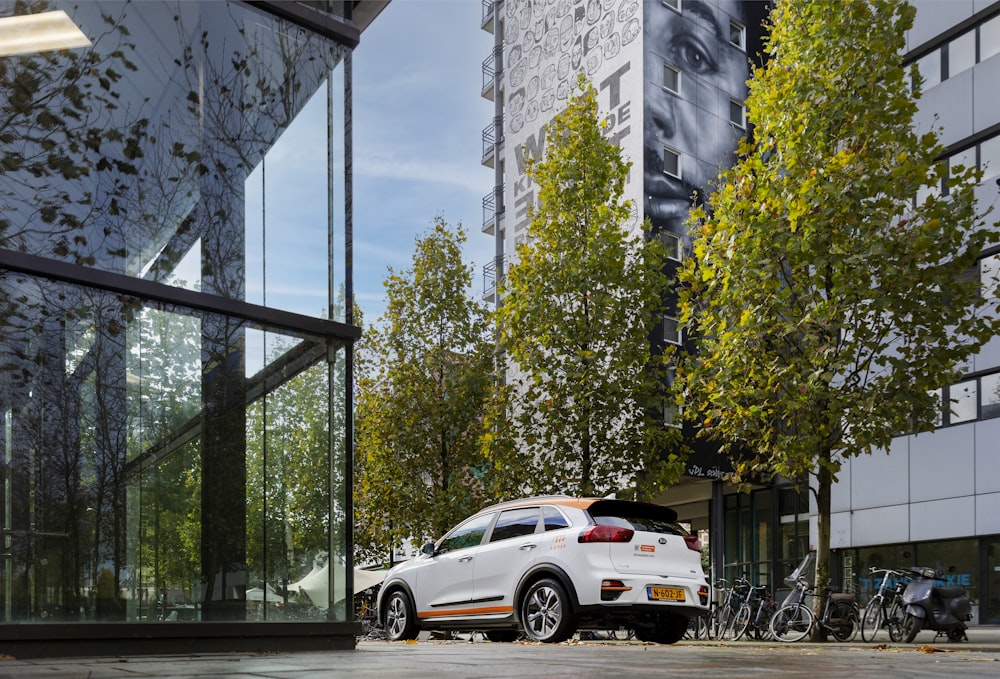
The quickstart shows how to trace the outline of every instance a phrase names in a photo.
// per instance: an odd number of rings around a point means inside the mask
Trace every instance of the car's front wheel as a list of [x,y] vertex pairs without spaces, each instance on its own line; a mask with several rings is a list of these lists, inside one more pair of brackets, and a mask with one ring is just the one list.
[[392,641],[411,640],[417,638],[418,630],[413,607],[407,594],[400,589],[390,594],[386,602],[385,628],[388,639]]
[[521,609],[521,621],[525,632],[531,640],[549,643],[560,642],[570,637],[575,631],[575,624],[571,601],[564,587],[556,580],[547,578],[534,583],[528,589],[522,600]]

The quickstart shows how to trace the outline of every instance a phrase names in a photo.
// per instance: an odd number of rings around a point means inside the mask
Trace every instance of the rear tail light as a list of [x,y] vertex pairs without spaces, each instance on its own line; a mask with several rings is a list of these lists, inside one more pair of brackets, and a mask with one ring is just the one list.
[[618,599],[623,592],[631,591],[631,587],[627,586],[620,580],[602,580],[601,585],[601,601],[614,601]]
[[708,603],[709,589],[706,584],[699,587],[698,595],[701,605],[707,605]]
[[578,536],[578,542],[583,543],[604,543],[609,542],[622,543],[626,543],[630,541],[634,534],[634,530],[626,528],[620,527],[601,525],[596,525],[590,527]]
[[697,535],[688,535],[684,536],[684,540],[688,548],[693,551],[701,552],[702,546],[699,539]]

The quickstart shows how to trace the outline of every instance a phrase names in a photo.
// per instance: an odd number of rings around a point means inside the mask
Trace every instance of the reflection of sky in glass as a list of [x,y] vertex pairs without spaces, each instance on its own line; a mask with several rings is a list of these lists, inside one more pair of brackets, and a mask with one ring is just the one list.
[[325,316],[327,309],[328,269],[327,246],[327,129],[326,88],[325,83],[312,97],[246,180],[246,299],[250,302],[316,317]]
[[974,379],[952,386],[950,390],[951,406],[952,415],[951,413],[950,423],[954,424],[975,419],[977,415],[978,396],[977,383]]

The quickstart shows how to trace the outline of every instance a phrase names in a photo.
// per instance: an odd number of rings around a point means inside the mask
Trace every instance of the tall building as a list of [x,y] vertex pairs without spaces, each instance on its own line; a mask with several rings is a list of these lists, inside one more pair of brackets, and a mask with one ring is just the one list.
[[[495,102],[495,118],[483,131],[483,164],[495,169],[495,188],[483,198],[483,232],[495,239],[495,259],[484,271],[484,297],[498,304],[495,285],[527,227],[527,209],[535,200],[531,183],[523,174],[523,155],[543,151],[545,126],[567,97],[577,73],[585,73],[600,93],[599,107],[608,115],[610,133],[633,164],[626,197],[642,208],[627,227],[636,229],[643,215],[672,237],[679,262],[689,241],[683,225],[693,193],[704,195],[720,167],[732,163],[737,142],[746,131],[744,103],[750,60],[761,53],[762,21],[770,3],[724,0],[483,0],[482,28],[493,33],[495,48],[483,63],[483,96]],[[1000,431],[1000,337],[978,354],[963,381],[943,391],[940,424],[934,433],[897,437],[890,448],[846,463],[834,488],[833,523],[834,577],[865,595],[874,590],[868,567],[936,566],[971,592],[979,622],[1000,622],[1000,448],[996,444]],[[942,162],[979,165],[986,172],[977,192],[982,209],[995,203],[1000,172],[1000,103],[991,86],[1000,75],[1000,2],[980,0],[928,0],[915,2],[918,11],[903,60],[917,63],[925,80],[916,126],[923,131],[939,125],[948,151]],[[699,451],[690,460],[685,478],[657,500],[677,508],[682,519],[709,533],[714,577],[748,576],[775,589],[816,542],[816,521],[809,494],[786,482],[739,494],[723,480],[727,462]],[[983,251],[979,267],[985,294],[993,291],[1000,262],[1000,246]],[[682,344],[685,340],[675,317],[663,320],[663,342]]]
[[38,655],[287,648],[352,648],[356,630],[349,611],[352,592],[351,471],[352,346],[360,334],[351,311],[351,56],[363,30],[388,1],[226,2],[1,0],[0,5],[0,598],[0,651],[19,657]]

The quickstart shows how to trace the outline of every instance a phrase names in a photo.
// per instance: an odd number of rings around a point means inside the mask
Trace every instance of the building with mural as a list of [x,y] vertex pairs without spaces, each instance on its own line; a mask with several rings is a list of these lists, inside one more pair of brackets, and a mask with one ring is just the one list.
[[[351,248],[351,56],[363,30],[386,5],[386,0],[340,2],[6,1],[0,2],[0,583],[0,652],[22,658],[37,655],[290,648],[352,648],[357,630],[348,608],[352,595],[351,410],[353,342],[361,335],[352,314]],[[290,293],[294,288],[325,291],[323,302]],[[325,587],[297,587],[322,572]]]
[[[720,168],[733,162],[737,142],[747,131],[743,104],[751,62],[761,54],[762,24],[770,3],[729,0],[483,0],[482,28],[494,34],[494,51],[483,62],[483,96],[495,103],[494,119],[483,131],[483,164],[494,169],[494,188],[483,198],[483,233],[494,238],[495,258],[484,270],[484,298],[499,304],[495,291],[517,243],[524,239],[534,193],[523,173],[523,155],[543,151],[545,126],[567,97],[577,73],[585,73],[595,87],[612,136],[633,166],[625,196],[638,208],[626,228],[633,229],[646,217],[675,245],[679,262],[690,244],[684,225],[692,201],[705,196]],[[833,577],[866,596],[874,590],[868,567],[934,566],[970,590],[979,622],[1000,622],[1000,450],[1000,337],[977,356],[964,381],[943,391],[940,424],[934,433],[896,437],[890,449],[847,461],[833,490]],[[918,11],[903,60],[918,65],[925,80],[916,126],[924,130],[939,125],[947,153],[941,162],[980,166],[985,175],[977,194],[982,210],[996,201],[1000,171],[1000,102],[990,85],[1000,76],[1000,3],[979,0],[915,1]],[[776,589],[816,542],[816,519],[808,491],[788,481],[740,493],[726,483],[727,460],[696,450],[681,482],[657,500],[677,508],[683,520],[710,536],[713,576],[730,578],[742,574]],[[978,272],[988,295],[1000,264],[1000,246],[982,252]],[[683,331],[669,311],[663,322],[663,342],[684,344]]]

